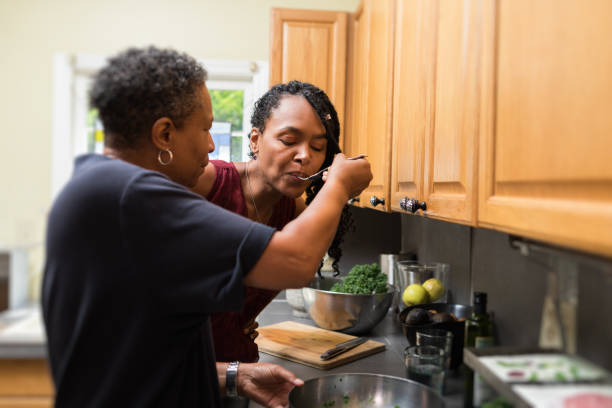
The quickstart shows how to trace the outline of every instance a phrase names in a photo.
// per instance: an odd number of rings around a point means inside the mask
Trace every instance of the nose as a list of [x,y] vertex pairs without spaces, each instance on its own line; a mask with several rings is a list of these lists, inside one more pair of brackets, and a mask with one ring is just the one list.
[[209,130],[208,135],[208,141],[209,147],[208,152],[211,153],[215,150],[215,146],[214,141],[210,132]]
[[293,159],[299,162],[303,165],[309,163],[311,159],[311,154],[309,145],[306,143],[302,143],[297,146],[297,151]]

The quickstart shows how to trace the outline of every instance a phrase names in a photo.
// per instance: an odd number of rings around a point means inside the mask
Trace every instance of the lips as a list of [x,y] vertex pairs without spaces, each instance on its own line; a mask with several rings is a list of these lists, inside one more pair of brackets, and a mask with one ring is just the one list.
[[308,175],[306,173],[302,172],[291,172],[287,174],[293,179],[300,182],[304,181],[302,180],[301,180],[297,177],[308,177]]

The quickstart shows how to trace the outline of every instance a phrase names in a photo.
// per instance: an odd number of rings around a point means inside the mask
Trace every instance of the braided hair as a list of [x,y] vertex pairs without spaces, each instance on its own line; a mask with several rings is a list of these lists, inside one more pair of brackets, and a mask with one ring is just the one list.
[[[278,107],[284,95],[296,95],[304,97],[311,106],[319,118],[325,129],[328,142],[325,159],[320,169],[331,166],[335,154],[341,152],[339,142],[340,126],[337,113],[333,105],[324,91],[312,84],[294,80],[284,84],[278,84],[274,86],[259,99],[255,104],[251,120],[252,127],[256,128],[263,134],[267,120],[270,118],[272,111]],[[347,205],[342,210],[340,221],[335,235],[328,251],[329,256],[333,259],[332,268],[336,277],[339,273],[338,263],[342,255],[342,250],[340,246],[343,242],[345,233],[353,229],[353,221]],[[308,186],[306,190],[306,204],[309,205],[325,183],[319,178]],[[321,264],[318,271],[320,277],[322,264]],[[248,153],[253,158],[253,152]]]

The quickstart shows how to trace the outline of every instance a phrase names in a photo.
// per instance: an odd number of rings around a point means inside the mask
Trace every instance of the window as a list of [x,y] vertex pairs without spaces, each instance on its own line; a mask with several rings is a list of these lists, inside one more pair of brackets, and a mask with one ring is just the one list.
[[[103,148],[104,133],[96,110],[89,107],[88,94],[94,75],[105,63],[105,57],[85,55],[70,56],[66,54],[56,54],[54,62],[53,137],[52,150],[52,193],[54,197],[69,178],[72,171],[74,157],[87,152],[101,153]],[[264,61],[251,62],[247,61],[201,60],[208,73],[207,85],[211,95],[215,120],[212,131],[216,147],[215,152],[209,157],[230,161],[243,161],[248,159],[248,140],[249,122],[254,101],[268,90],[268,63]]]
[[213,108],[213,115],[215,120],[211,132],[215,145],[215,151],[209,155],[209,159],[219,159],[227,161],[243,161],[243,138],[246,137],[249,127],[244,113],[246,109],[244,99],[245,94],[244,90],[214,89],[209,89]]

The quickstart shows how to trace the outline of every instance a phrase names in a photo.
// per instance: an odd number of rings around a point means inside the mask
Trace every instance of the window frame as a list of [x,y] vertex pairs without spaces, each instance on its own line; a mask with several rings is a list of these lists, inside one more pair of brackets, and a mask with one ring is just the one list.
[[[87,91],[96,72],[106,64],[107,57],[99,55],[56,53],[54,59],[52,151],[51,189],[53,200],[70,177],[75,157],[87,151],[86,124],[85,120],[88,106]],[[269,72],[269,62],[262,61],[208,59],[197,59],[208,71],[207,86],[211,89],[239,89],[244,91],[243,110],[243,128],[246,133],[249,129],[249,122],[254,102],[268,90]],[[243,137],[242,157],[246,161],[248,152],[248,137]]]

